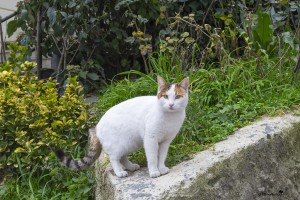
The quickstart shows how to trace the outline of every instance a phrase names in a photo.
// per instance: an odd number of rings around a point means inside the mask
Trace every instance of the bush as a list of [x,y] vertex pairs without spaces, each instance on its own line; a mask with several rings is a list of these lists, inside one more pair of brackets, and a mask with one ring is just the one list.
[[0,169],[15,173],[19,170],[24,172],[32,170],[33,166],[38,171],[47,169],[47,161],[53,148],[63,147],[69,150],[74,149],[77,144],[87,140],[86,136],[88,124],[87,120],[88,112],[88,107],[84,102],[83,96],[81,94],[82,88],[77,82],[75,77],[71,77],[63,95],[60,98],[57,93],[57,82],[50,79],[46,81],[38,80],[35,75],[31,74],[30,70],[35,67],[35,63],[31,62],[25,61],[26,48],[17,46],[15,43],[10,46],[12,51],[11,55],[7,62],[0,65],[0,142]]
[[[60,58],[61,70],[65,69],[67,64],[80,65],[78,77],[86,84],[98,88],[99,84],[94,82],[106,78],[110,78],[121,72],[134,69],[147,72],[151,70],[146,61],[151,52],[158,49],[175,52],[182,61],[183,66],[188,69],[189,65],[197,66],[217,62],[222,62],[216,66],[223,67],[224,58],[228,53],[237,58],[265,52],[273,56],[283,56],[281,52],[287,45],[294,49],[298,48],[294,30],[298,30],[299,12],[299,5],[297,1],[256,1],[226,0],[222,1],[200,0],[174,0],[170,1],[144,0],[121,0],[105,1],[89,0],[83,1],[79,0],[59,1],[38,0],[20,1],[18,5],[18,14],[15,19],[9,22],[7,31],[10,35],[20,27],[25,33],[18,39],[25,45],[35,45],[36,35],[36,13],[41,12],[41,33],[43,48],[43,55],[51,55],[56,54]],[[191,51],[197,52],[191,58]],[[185,46],[176,47],[181,44]]]

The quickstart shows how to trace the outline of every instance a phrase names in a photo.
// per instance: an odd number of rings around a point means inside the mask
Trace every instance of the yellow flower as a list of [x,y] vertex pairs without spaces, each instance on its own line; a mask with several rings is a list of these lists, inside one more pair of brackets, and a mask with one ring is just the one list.
[[140,31],[135,32],[134,30],[132,33],[133,38],[134,37],[140,37],[144,35],[144,32]]
[[137,31],[137,33],[136,33],[138,37],[140,37],[144,35],[145,34],[141,31]]

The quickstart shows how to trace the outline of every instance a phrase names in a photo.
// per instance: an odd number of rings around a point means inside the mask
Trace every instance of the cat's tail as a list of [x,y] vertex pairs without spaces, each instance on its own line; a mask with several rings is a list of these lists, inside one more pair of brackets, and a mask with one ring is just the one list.
[[91,128],[90,130],[89,128],[90,137],[91,137],[89,146],[88,151],[88,152],[85,157],[79,160],[74,160],[65,155],[64,151],[60,149],[55,152],[58,158],[63,164],[69,168],[76,170],[79,170],[84,169],[88,167],[94,163],[95,161],[100,155],[102,148],[102,147],[98,138],[96,134],[96,132],[95,128]]

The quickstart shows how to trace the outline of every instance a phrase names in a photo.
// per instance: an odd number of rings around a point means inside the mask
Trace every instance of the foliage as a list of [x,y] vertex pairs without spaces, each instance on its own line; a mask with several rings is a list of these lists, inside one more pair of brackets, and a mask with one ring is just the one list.
[[[7,62],[0,66],[0,140],[5,142],[0,144],[0,170],[10,170],[19,178],[7,180],[4,188],[0,193],[0,199],[40,198],[77,199],[91,198],[94,181],[92,171],[74,173],[59,167],[51,148],[62,146],[74,157],[81,157],[84,153],[86,137],[85,133],[89,123],[87,108],[82,102],[81,89],[73,76],[78,75],[79,79],[85,86],[98,88],[99,80],[119,74],[115,79],[126,78],[119,81],[112,81],[111,85],[102,91],[98,107],[99,118],[108,109],[119,102],[139,95],[155,95],[157,87],[155,79],[157,74],[164,76],[169,82],[179,81],[185,76],[189,76],[191,81],[190,100],[187,110],[187,117],[180,133],[170,147],[167,163],[172,166],[212,144],[225,138],[236,129],[264,115],[279,114],[293,108],[299,101],[299,82],[292,72],[296,62],[299,48],[296,36],[299,29],[299,4],[295,1],[246,1],[174,0],[170,1],[142,0],[124,0],[112,1],[80,0],[62,1],[31,0],[18,3],[19,16],[8,24],[8,33],[12,33],[19,27],[26,32],[19,41],[31,47],[35,46],[37,12],[41,12],[42,44],[44,56],[58,55],[60,61],[56,79],[70,78],[66,83],[66,92],[59,98],[55,91],[58,86],[57,81],[49,80],[42,83],[27,71],[35,65],[24,60],[25,48],[12,45],[12,55]],[[141,150],[130,156],[141,164],[145,165],[145,154]],[[132,82],[131,77],[142,77]],[[119,73],[129,69],[129,73]]]
[[[30,171],[21,172],[21,175],[17,178],[6,180],[4,187],[0,191],[0,195],[1,199],[5,200],[14,199],[75,199],[94,199],[95,177],[94,173],[92,170],[77,172],[70,171],[69,169],[63,168],[59,165],[55,156],[54,153],[51,153],[48,160],[49,166],[47,170],[39,170],[36,166]],[[78,151],[85,151],[82,149],[78,149]]]
[[[157,74],[164,76],[170,82],[178,82],[185,76],[189,76],[191,81],[189,102],[187,110],[187,117],[181,131],[171,145],[168,158],[167,163],[172,166],[186,159],[191,155],[225,138],[237,129],[251,122],[264,115],[271,115],[281,113],[300,103],[299,82],[292,82],[293,76],[292,69],[296,62],[285,56],[281,61],[286,68],[282,69],[278,67],[278,58],[269,58],[267,55],[261,58],[259,71],[257,67],[257,62],[254,57],[245,61],[229,57],[226,65],[222,68],[215,68],[213,64],[205,69],[191,70],[184,72],[180,66],[179,59],[174,66],[173,57],[167,56],[164,52],[158,54],[157,58],[151,58],[150,61],[153,72],[147,75],[134,71],[128,72],[129,75],[133,73],[137,73],[142,77],[134,81],[131,81],[127,79],[113,83],[101,96],[98,107],[101,116],[107,109],[120,102],[133,97],[143,95],[155,95],[157,88],[155,80]],[[138,151],[130,156],[142,165],[146,164],[144,151]],[[294,52],[288,48],[288,52]]]
[[[78,75],[81,80],[87,85],[90,85],[97,88],[97,84],[92,83],[92,81],[98,81],[104,76],[102,67],[100,62],[101,58],[97,57],[94,53],[95,49],[98,45],[95,41],[95,34],[99,34],[100,30],[98,25],[101,17],[99,16],[98,5],[96,1],[81,1],[77,0],[69,1],[35,1],[22,1],[18,3],[18,8],[19,14],[15,20],[9,22],[8,27],[8,33],[12,33],[19,27],[24,31],[19,40],[22,45],[36,45],[37,17],[38,13],[41,13],[42,46],[44,56],[52,56],[57,55],[59,59],[57,63],[58,71],[56,77],[58,81],[65,76],[67,66],[75,63],[81,65]],[[96,42],[102,39],[97,37]],[[90,58],[96,56],[92,59]]]
[[[58,164],[52,151],[58,148],[66,148],[70,151],[85,147],[87,139],[87,128],[92,122],[86,118],[89,116],[88,107],[84,102],[82,94],[82,88],[76,80],[76,77],[68,77],[69,83],[66,87],[63,95],[59,97],[56,89],[57,83],[51,79],[46,81],[37,80],[36,76],[29,71],[36,65],[32,62],[25,61],[26,47],[20,47],[13,43],[10,47],[12,52],[8,61],[0,65],[0,137],[1,142],[0,147],[0,165],[1,175],[6,174],[7,183],[9,180],[8,176],[21,177],[12,183],[13,187],[21,180],[26,185],[25,177],[30,181],[35,178],[37,174],[43,174],[52,173],[53,177],[59,176]],[[61,186],[65,190],[77,180],[69,180],[68,184]],[[46,184],[48,179],[40,177],[35,181],[40,181]],[[81,156],[85,152],[81,151],[77,156]],[[71,177],[69,172],[65,177]],[[86,185],[87,180],[83,180]],[[56,165],[52,164],[55,160]],[[19,187],[18,191],[22,190]]]
[[293,30],[297,30],[299,23],[298,14],[299,6],[296,1],[242,1],[238,0],[214,1],[206,0],[178,1],[135,0],[103,1],[90,0],[82,1],[77,0],[61,1],[32,0],[18,3],[19,16],[8,24],[8,32],[13,33],[19,26],[26,32],[20,39],[26,45],[35,45],[36,21],[36,16],[39,10],[42,16],[41,24],[43,40],[42,44],[44,55],[56,55],[60,58],[58,76],[64,77],[67,72],[64,71],[68,65],[80,66],[74,71],[84,84],[98,89],[99,81],[106,77],[110,78],[123,71],[132,70],[142,71],[147,73],[151,71],[151,66],[148,65],[147,59],[156,50],[173,52],[173,58],[182,59],[181,67],[186,69],[215,63],[215,67],[222,67],[228,54],[237,58],[245,55],[252,56],[266,53],[270,56],[282,56],[282,51],[287,45],[296,50],[297,46]]
[[[147,4],[152,8],[148,10],[143,6],[143,2],[135,1],[135,5],[131,5],[133,1],[126,2],[89,0],[85,1],[78,0],[66,1],[59,1],[34,0],[30,1],[23,1],[18,3],[18,16],[8,24],[8,33],[11,34],[19,27],[26,33],[20,37],[20,42],[24,45],[36,45],[35,39],[36,33],[37,13],[41,12],[42,42],[43,55],[47,56],[58,55],[59,59],[57,76],[61,76],[68,65],[80,65],[78,76],[87,85],[98,86],[94,82],[104,78],[103,69],[113,71],[106,73],[111,76],[120,71],[120,67],[127,69],[133,65],[138,69],[141,67],[138,60],[134,58],[139,51],[138,48],[132,50],[125,41],[129,34],[134,31],[133,24],[139,26],[148,22],[148,19],[143,18],[141,14],[147,14],[149,18],[154,17],[158,7],[158,2],[153,1],[154,4]],[[124,10],[130,5],[133,11]]]
[[273,36],[273,31],[271,27],[272,23],[270,16],[266,13],[263,13],[263,12],[259,10],[257,14],[258,18],[257,23],[257,27],[254,28],[252,32],[253,34],[253,39],[254,45],[257,51],[260,49],[262,49],[266,51],[268,51],[271,43],[272,43],[274,39]]

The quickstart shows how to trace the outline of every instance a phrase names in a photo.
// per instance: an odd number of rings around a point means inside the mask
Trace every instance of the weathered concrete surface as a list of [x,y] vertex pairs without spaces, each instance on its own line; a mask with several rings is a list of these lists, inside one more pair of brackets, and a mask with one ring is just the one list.
[[266,118],[237,131],[226,140],[216,144],[211,148],[201,152],[192,159],[184,162],[172,168],[169,174],[154,179],[150,178],[145,168],[131,174],[126,178],[117,178],[113,173],[109,165],[98,167],[97,176],[98,183],[96,194],[96,199],[100,200],[119,199],[117,200],[146,199],[188,199],[192,200],[199,199],[209,200],[220,199],[232,200],[239,199],[253,200],[256,199],[277,199],[300,200],[300,117],[289,115],[278,117]]

